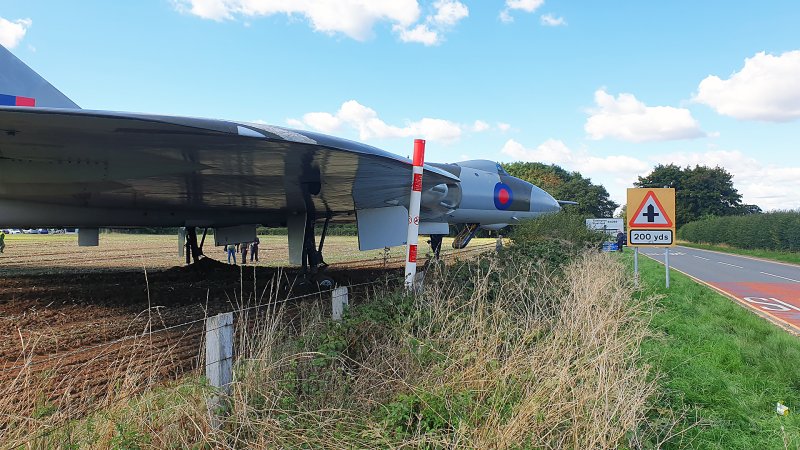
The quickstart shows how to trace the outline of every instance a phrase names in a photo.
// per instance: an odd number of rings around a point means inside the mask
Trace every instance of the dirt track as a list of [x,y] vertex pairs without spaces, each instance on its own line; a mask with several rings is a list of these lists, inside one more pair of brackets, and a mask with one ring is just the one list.
[[[205,317],[260,302],[305,296],[292,302],[328,300],[327,293],[321,298],[314,283],[303,283],[297,269],[227,265],[210,259],[189,267],[177,266],[176,248],[163,249],[170,237],[123,236],[108,240],[105,247],[81,249],[62,237],[43,237],[10,243],[15,252],[7,252],[0,261],[0,411],[29,416],[44,404],[54,406],[69,417],[96,404],[122,386],[144,386],[179,374],[198,366]],[[325,272],[340,285],[360,285],[352,290],[352,298],[356,303],[377,286],[364,284],[402,276],[403,255],[375,253],[370,258],[334,264]],[[353,238],[337,238],[328,249],[338,249],[331,260],[341,259],[354,245]],[[486,249],[485,245],[460,254],[466,256]],[[137,247],[144,255],[157,254],[144,260],[137,254]],[[0,417],[0,437],[7,418]],[[145,272],[142,261],[156,267]],[[270,293],[263,290],[269,285],[277,287]],[[156,333],[142,337],[147,330]],[[272,251],[270,258],[281,251]],[[109,252],[120,257],[110,258]]]

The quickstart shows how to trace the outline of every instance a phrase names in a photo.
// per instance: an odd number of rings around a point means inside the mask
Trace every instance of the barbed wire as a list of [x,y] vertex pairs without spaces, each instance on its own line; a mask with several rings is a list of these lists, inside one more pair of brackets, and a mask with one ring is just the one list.
[[[203,317],[197,319],[138,334],[125,336],[109,341],[92,345],[64,353],[55,355],[20,365],[0,368],[0,374],[20,369],[28,368],[36,366],[52,361],[66,358],[100,348],[111,346],[132,340],[141,339],[163,332],[189,326],[206,321],[209,317]],[[324,291],[320,291],[287,298],[269,303],[254,305],[249,307],[231,310],[225,312],[240,313],[249,310],[274,306],[291,301],[314,296],[322,295]],[[459,254],[470,253],[474,253],[489,247],[494,246],[494,244],[485,244],[470,249],[458,252],[449,252],[444,256],[451,257]],[[343,287],[352,288],[376,284],[403,278],[404,277],[391,277],[393,278],[372,281],[348,285]],[[368,260],[354,261],[356,263],[364,261],[372,261],[377,260],[373,258]],[[208,331],[214,331],[215,329],[205,330]]]
[[[55,360],[64,359],[78,354],[121,343],[132,340],[143,339],[164,332],[193,325],[202,322],[206,321],[209,317],[203,317],[186,322],[169,326],[139,334],[125,336],[109,341],[96,344],[60,354],[51,356],[28,363],[10,367],[0,368],[0,373],[37,366]],[[239,313],[253,309],[264,308],[279,305],[288,302],[314,296],[318,296],[331,291],[319,291],[290,297],[272,302],[226,311],[223,313]],[[368,282],[360,283],[344,286],[350,288],[380,283],[384,280],[376,280]],[[213,331],[218,328],[206,330]]]
[[[0,373],[37,366],[47,362],[66,358],[100,348],[107,347],[133,340],[142,339],[164,332],[184,327],[191,327],[201,322],[207,321],[210,316],[201,318],[134,335],[125,336],[117,339],[68,352],[64,354],[56,355],[21,365],[0,369]],[[285,298],[280,300],[244,307],[224,312],[228,313],[239,314],[249,311],[282,305],[291,301],[328,294],[332,295],[334,290],[313,292]],[[151,385],[146,385],[132,390],[121,397],[116,397],[101,406],[80,415],[84,417],[91,415],[112,404],[126,400],[146,390]],[[37,434],[24,443],[30,443],[46,437],[71,424],[72,418],[68,416],[61,424]],[[342,286],[350,289],[404,279],[404,275]],[[474,253],[494,246],[494,244],[485,244],[465,251],[455,252],[449,252],[442,256],[451,257],[466,253]],[[222,358],[212,362],[205,362],[205,366],[236,359],[234,354],[230,357]],[[113,355],[113,352],[102,355],[97,355],[92,360],[84,362],[88,365],[96,361]],[[206,333],[231,326],[232,324],[204,330]],[[356,263],[366,261],[373,262],[382,260],[378,258],[372,258],[368,260],[356,261]],[[383,258],[385,263],[390,259],[403,257]],[[178,362],[186,362],[188,358],[178,360]],[[83,387],[82,392],[90,390],[90,388]],[[24,388],[16,392],[24,392]],[[197,357],[192,355],[191,360]],[[198,360],[198,365],[203,363]],[[186,336],[187,331],[181,339]]]

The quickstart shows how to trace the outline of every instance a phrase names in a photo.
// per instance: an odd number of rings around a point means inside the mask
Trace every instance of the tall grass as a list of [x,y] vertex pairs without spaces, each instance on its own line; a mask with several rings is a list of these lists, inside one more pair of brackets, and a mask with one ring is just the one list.
[[300,304],[288,312],[280,307],[256,317],[239,317],[234,379],[220,429],[212,429],[204,400],[211,390],[193,379],[120,402],[30,445],[45,447],[68,441],[81,448],[124,447],[289,448],[614,448],[639,445],[647,408],[656,388],[650,369],[640,360],[639,345],[646,336],[651,303],[632,299],[633,288],[622,264],[607,255],[587,253],[555,272],[546,265],[520,259],[509,265],[491,257],[478,263],[431,266],[427,272],[425,290],[414,298],[402,292],[375,291],[369,301],[351,308],[341,323],[329,321],[327,309],[318,302]]

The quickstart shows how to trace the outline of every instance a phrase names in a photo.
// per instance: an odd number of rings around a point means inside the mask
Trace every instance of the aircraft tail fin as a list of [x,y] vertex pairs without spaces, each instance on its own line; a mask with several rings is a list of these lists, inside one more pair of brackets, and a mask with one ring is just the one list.
[[28,106],[58,108],[79,109],[81,108],[62,93],[10,52],[4,46],[0,45],[0,106]]

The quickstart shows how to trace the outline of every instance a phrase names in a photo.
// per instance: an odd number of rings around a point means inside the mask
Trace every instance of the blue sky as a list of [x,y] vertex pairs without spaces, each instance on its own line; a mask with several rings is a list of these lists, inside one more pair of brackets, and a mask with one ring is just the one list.
[[255,121],[320,131],[365,142],[402,155],[410,154],[413,138],[428,138],[427,160],[439,162],[481,158],[502,161],[526,160],[557,164],[601,182],[619,204],[625,200],[625,188],[658,163],[719,165],[730,171],[745,201],[768,209],[800,207],[800,2],[646,1],[480,0],[140,0],[135,2],[28,0],[0,0],[0,42],[84,108],[145,112]]

